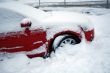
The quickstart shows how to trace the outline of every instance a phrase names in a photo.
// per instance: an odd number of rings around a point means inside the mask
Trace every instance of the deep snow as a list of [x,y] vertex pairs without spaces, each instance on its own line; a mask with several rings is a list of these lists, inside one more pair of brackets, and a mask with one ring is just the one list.
[[[95,38],[93,42],[91,43],[85,41],[85,39],[79,44],[72,46],[74,45],[66,45],[65,47],[61,48],[61,47],[56,50],[56,53],[52,53],[50,58],[44,59],[39,57],[31,59],[27,58],[23,53],[7,54],[0,54],[0,73],[110,73],[110,44],[110,31],[109,27],[110,21],[110,13],[103,13],[105,14],[97,15],[87,15],[90,19],[92,22],[95,28]],[[106,11],[110,11],[110,10],[106,10]],[[3,61],[1,60],[4,59]],[[103,12],[103,9],[102,10]]]

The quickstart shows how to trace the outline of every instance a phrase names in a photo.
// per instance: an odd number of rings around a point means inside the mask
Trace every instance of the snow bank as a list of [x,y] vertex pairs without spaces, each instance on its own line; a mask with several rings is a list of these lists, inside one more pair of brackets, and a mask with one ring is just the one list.
[[3,60],[0,60],[0,73],[110,73],[110,44],[110,31],[109,26],[110,20],[110,14],[106,14],[108,15],[102,15],[98,16],[94,15],[88,15],[88,18],[90,18],[95,27],[96,37],[95,35],[95,40],[91,43],[85,42],[85,39],[79,44],[72,46],[74,45],[65,45],[65,47],[61,48],[60,46],[56,51],[56,53],[52,53],[50,58],[44,59],[39,57],[37,58],[30,59],[26,57],[23,53],[11,54],[13,55],[8,54],[2,55],[0,53],[0,58],[3,58]]
[[0,73],[10,73],[15,72],[16,73],[20,71],[21,69],[25,68],[28,63],[28,59],[29,60],[26,56],[27,55],[25,55],[21,53],[22,54],[18,53],[19,54],[15,53],[17,54],[9,54],[5,55],[5,54],[0,55],[0,58],[1,60],[4,59],[4,61],[0,61]]
[[[61,48],[61,47],[56,50],[56,53],[53,53],[51,56],[51,58],[44,59],[39,57],[40,58],[27,59],[27,57],[23,56],[23,54],[15,56],[10,59],[6,60],[0,62],[1,70],[1,72],[0,73],[28,73],[26,72],[33,73],[40,73],[38,72],[43,73],[73,73],[71,72],[78,73],[92,73],[90,72],[97,73],[104,73],[104,72],[108,73],[110,72],[109,69],[110,64],[109,60],[110,62],[109,55],[109,49],[105,48],[108,47],[107,45],[102,48],[98,46],[99,42],[101,46],[102,41],[101,44],[99,41],[97,42],[94,41],[93,43],[87,45],[85,42],[83,42],[79,44],[74,46],[70,45],[66,45],[65,47]],[[108,43],[110,43],[109,41]]]

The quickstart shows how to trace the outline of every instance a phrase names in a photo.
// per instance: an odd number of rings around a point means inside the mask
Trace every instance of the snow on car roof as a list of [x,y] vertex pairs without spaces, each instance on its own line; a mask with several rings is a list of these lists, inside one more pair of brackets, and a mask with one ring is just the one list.
[[16,2],[7,2],[5,3],[0,3],[0,8],[4,8],[9,9],[18,13],[26,16],[31,17],[34,19],[39,20],[43,18],[47,17],[47,14],[43,11],[39,9],[34,8],[30,6],[21,4]]

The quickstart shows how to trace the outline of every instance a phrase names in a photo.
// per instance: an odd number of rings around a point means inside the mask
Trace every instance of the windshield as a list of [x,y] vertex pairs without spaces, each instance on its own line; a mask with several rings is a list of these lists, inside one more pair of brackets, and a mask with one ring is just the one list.
[[21,20],[25,18],[26,17],[22,15],[11,10],[3,8],[0,8],[0,32],[4,32],[16,30],[20,28],[20,24]]

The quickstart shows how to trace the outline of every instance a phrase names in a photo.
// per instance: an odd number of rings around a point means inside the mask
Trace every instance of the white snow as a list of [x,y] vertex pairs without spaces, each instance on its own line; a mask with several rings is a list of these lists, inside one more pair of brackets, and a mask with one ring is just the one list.
[[[77,24],[89,24],[90,23],[87,17],[86,16],[79,13],[72,12],[64,11],[53,11],[51,12],[52,16],[49,17],[42,21],[43,23],[48,24],[54,25],[55,24],[59,24],[57,25],[61,24],[65,24],[63,23],[68,24],[66,23],[70,24],[74,24],[73,23],[76,25]],[[79,22],[79,20],[80,20],[80,21]]]
[[45,50],[46,45],[45,44],[43,45],[38,48],[28,52],[24,52],[28,55],[31,55],[39,53],[46,52],[46,48]]
[[[20,26],[21,21],[25,18],[27,18],[31,19],[32,23],[32,27],[34,26],[38,26],[37,25],[39,21],[40,20],[48,16],[48,13],[47,15],[44,11],[37,9],[36,9],[30,6],[21,4],[16,2],[8,2],[4,3],[0,3],[0,32],[15,31],[22,30]],[[6,29],[7,28],[9,29]]]
[[89,15],[101,15],[109,13],[109,11],[107,9],[103,8],[99,8],[85,7],[53,7],[55,8],[51,7],[43,7],[39,9],[50,11],[65,11],[76,12],[86,14],[88,13],[86,12],[91,12],[89,13],[88,14]]
[[[95,29],[95,38],[93,42],[91,43],[85,42],[85,39],[79,44],[72,46],[74,45],[65,45],[63,48],[59,47],[56,51],[56,53],[52,53],[50,58],[44,59],[39,57],[31,59],[27,58],[24,53],[6,54],[0,54],[0,73],[110,73],[110,39],[110,20],[110,13],[104,13],[104,16],[103,14],[99,15],[87,15],[90,19],[94,25]],[[106,11],[110,12],[110,9],[106,10]],[[103,9],[102,10],[103,12]]]
[[[0,3],[0,8],[2,8],[12,10],[12,11],[20,14],[28,17],[32,17],[34,19],[39,20],[46,17],[47,15],[44,11],[37,9],[34,8],[30,6],[18,3],[19,2],[7,2],[5,3]],[[37,15],[36,16],[36,14],[37,14]],[[38,17],[39,17],[39,18],[38,19]]]
[[79,27],[81,27],[85,30],[83,31],[88,31],[94,28],[93,27],[93,26],[90,21],[88,17],[87,19],[87,16],[83,14],[79,13],[64,11],[53,11],[49,13],[52,15],[43,20],[41,20],[41,26],[42,24],[44,29],[47,28],[49,28],[45,31],[47,31],[47,39],[49,39],[53,37],[53,35],[55,35],[57,33],[64,31],[69,31],[69,30],[79,33],[81,32],[81,28]]
[[[47,33],[46,31],[47,35],[46,38],[49,40],[51,38],[57,33],[64,31],[68,31],[69,30],[79,33],[81,32],[80,28],[76,25],[72,26],[74,25],[68,24],[63,25],[65,24],[60,25],[62,24],[58,25],[57,24],[52,26],[47,26],[51,29],[47,29]],[[46,26],[43,27],[46,28]],[[48,23],[48,25],[49,25],[49,24]]]
[[[14,1],[18,1],[24,3],[32,3],[39,2],[39,0],[0,0],[0,2],[5,2]],[[41,0],[41,2],[64,2],[64,0]],[[74,2],[85,1],[92,1],[90,0],[66,0],[68,2],[72,2],[70,1]],[[105,1],[103,0],[91,0],[94,1]]]
[[24,24],[31,23],[32,20],[30,18],[26,18],[22,20],[21,23]]
[[66,36],[59,36],[57,37],[56,37],[53,43],[53,47],[52,45],[53,48],[57,48],[57,47],[59,43],[59,41],[62,41],[60,40]]

